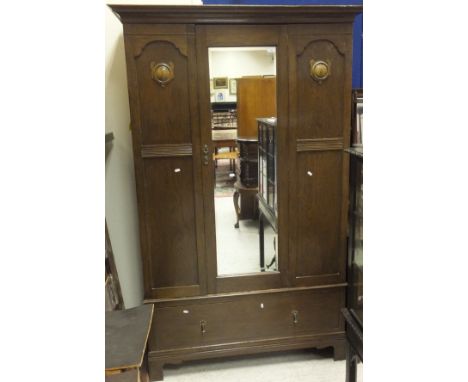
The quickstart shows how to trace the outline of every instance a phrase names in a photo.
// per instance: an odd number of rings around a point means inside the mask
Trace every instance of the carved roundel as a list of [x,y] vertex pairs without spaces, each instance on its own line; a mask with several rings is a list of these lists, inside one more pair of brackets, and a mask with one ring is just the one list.
[[160,86],[164,87],[168,85],[174,78],[174,65],[172,62],[166,63],[159,63],[151,62],[150,67],[151,65],[151,73],[152,79],[156,81]]
[[320,83],[328,78],[330,74],[330,64],[327,62],[323,60],[311,60],[310,63],[310,74],[312,78]]

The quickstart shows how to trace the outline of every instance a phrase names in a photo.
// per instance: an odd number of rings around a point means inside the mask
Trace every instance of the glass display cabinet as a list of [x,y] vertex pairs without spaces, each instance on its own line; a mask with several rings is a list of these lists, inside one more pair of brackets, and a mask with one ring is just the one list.
[[348,153],[350,161],[349,196],[348,223],[348,252],[347,275],[348,284],[347,291],[347,307],[342,309],[346,324],[347,351],[346,352],[346,382],[353,382],[357,381],[357,365],[359,361],[363,362],[363,153],[362,138],[363,96],[362,89],[353,90],[352,119],[352,147],[344,151]]
[[[276,135],[277,119],[273,117],[271,118],[258,118],[258,181],[259,219],[260,260],[260,265],[261,271],[270,270],[275,264],[277,269],[276,245],[277,227],[277,215],[278,211],[277,204],[277,184],[276,180],[277,156],[277,144]],[[274,232],[273,243],[274,253],[269,263],[265,265],[265,221],[271,226]]]
[[273,214],[276,215],[277,211],[276,170],[276,118],[258,118],[258,139],[259,145],[258,149],[259,163],[259,192],[264,202]]
[[347,150],[350,155],[350,197],[349,220],[348,265],[348,307],[350,312],[359,323],[363,326],[363,152],[362,147],[356,147]]

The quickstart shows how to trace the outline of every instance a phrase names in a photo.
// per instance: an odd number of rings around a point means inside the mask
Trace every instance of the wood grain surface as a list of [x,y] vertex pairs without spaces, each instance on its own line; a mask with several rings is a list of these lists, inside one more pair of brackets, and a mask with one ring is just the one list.
[[[158,6],[112,5],[124,25],[128,79],[146,301],[154,302],[160,317],[154,322],[149,347],[149,367],[152,380],[163,379],[162,365],[188,360],[300,348],[334,346],[336,359],[344,357],[344,321],[339,311],[345,304],[348,179],[349,159],[341,151],[349,146],[351,111],[352,25],[355,14],[362,12],[362,6],[296,6],[292,7],[252,6]],[[214,214],[214,164],[211,159],[215,146],[212,139],[208,47],[275,46],[277,55],[276,88],[270,91],[276,100],[277,128],[278,236],[279,273],[217,276],[216,240]],[[163,88],[150,77],[152,62],[173,64],[175,79]],[[310,76],[312,63],[325,61],[330,69],[328,78],[318,81]]]
[[237,107],[238,129],[238,135],[242,137],[256,138],[258,134],[257,131],[257,118],[276,117],[276,78],[239,78],[237,81]]

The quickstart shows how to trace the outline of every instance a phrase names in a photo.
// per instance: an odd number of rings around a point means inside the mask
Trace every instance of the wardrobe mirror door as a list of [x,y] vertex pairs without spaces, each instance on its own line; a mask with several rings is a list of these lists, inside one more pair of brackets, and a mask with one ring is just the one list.
[[217,270],[218,276],[241,275],[268,272],[278,272],[278,253],[276,169],[276,119],[277,111],[276,88],[276,46],[244,46],[242,47],[212,47],[208,49],[210,89],[212,155],[214,174],[214,199]]

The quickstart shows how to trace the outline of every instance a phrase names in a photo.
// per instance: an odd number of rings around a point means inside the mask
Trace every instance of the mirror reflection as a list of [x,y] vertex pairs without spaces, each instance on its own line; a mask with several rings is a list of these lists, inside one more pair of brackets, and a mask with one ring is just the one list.
[[214,194],[218,275],[238,275],[262,272],[278,272],[277,235],[276,148],[276,47],[218,47],[209,49],[209,63],[212,134],[215,185]]

